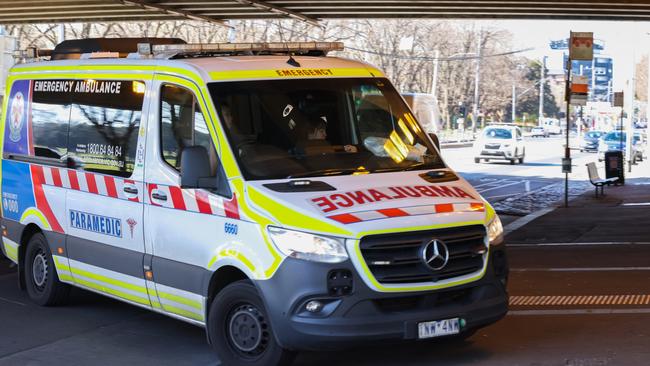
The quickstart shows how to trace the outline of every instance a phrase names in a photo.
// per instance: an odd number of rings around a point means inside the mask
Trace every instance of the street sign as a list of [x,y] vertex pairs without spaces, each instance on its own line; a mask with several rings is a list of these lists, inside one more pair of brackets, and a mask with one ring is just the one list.
[[588,100],[588,96],[585,94],[586,95],[578,94],[572,94],[570,98],[570,103],[571,105],[580,106],[586,106]]
[[588,89],[589,81],[588,76],[574,75],[571,82],[570,87],[571,94],[570,95],[570,105],[578,105],[582,106],[586,105],[588,98]]
[[571,173],[572,171],[572,159],[570,158],[562,158],[562,172],[565,173]]
[[624,92],[615,92],[614,95],[614,107],[624,107]]
[[569,48],[569,58],[572,60],[593,60],[593,32],[571,32]]
[[586,76],[578,75],[574,75],[571,84],[571,90],[572,94],[587,94],[588,92],[589,78]]

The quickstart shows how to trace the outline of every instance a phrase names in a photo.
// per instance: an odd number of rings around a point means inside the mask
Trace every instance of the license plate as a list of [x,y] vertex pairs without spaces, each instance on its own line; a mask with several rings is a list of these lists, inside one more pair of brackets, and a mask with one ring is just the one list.
[[437,321],[433,321],[418,323],[418,338],[423,339],[443,336],[456,334],[460,333],[459,318],[453,318]]

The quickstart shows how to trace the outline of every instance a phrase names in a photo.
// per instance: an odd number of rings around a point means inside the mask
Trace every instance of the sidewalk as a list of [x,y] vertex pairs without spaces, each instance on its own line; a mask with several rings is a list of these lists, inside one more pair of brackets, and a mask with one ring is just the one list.
[[569,208],[559,207],[544,215],[535,219],[506,235],[506,243],[513,244],[527,243],[531,244],[552,243],[636,242],[650,242],[650,178],[633,178],[626,181],[624,186],[605,187],[605,196],[596,198],[593,189],[569,202]]

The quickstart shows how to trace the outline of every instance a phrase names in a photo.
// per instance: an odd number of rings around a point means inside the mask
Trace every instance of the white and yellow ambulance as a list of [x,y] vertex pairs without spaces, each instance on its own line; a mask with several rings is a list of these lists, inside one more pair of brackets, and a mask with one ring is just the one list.
[[2,252],[19,266],[20,286],[40,305],[62,304],[71,285],[96,292],[203,327],[224,365],[276,365],[288,363],[295,351],[346,347],[365,342],[429,339],[435,337],[466,337],[507,313],[507,263],[500,221],[491,206],[463,179],[443,163],[435,136],[426,135],[399,94],[379,70],[360,62],[326,56],[328,51],[343,49],[340,43],[240,44],[187,44],[177,39],[90,39],[65,41],[46,54],[50,60],[19,64],[10,71],[2,117]]

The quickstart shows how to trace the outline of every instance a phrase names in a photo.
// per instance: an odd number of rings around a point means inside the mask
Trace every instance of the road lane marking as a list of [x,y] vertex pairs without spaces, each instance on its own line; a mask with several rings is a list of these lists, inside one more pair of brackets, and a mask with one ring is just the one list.
[[[504,227],[504,236],[518,229],[527,224],[535,219],[540,217],[554,210],[556,208],[546,208],[525,216],[512,222]],[[523,244],[512,244],[515,246]],[[508,245],[511,246],[513,245]]]
[[0,296],[0,301],[4,301],[9,303],[22,306],[26,306],[26,304],[16,301],[8,299],[1,297]]
[[510,271],[513,272],[605,272],[628,271],[650,271],[650,267],[562,267],[558,268],[511,268]]
[[[507,243],[506,246],[516,248],[519,247],[545,247],[552,246],[550,247],[561,246],[592,246],[625,245],[650,245],[650,242],[638,242],[635,241],[631,242],[585,242],[563,243],[540,243],[536,244],[530,243]],[[505,228],[507,228],[514,223],[521,220],[527,218],[525,217],[512,223]]]
[[482,194],[485,192],[497,189],[500,189],[515,185],[521,184],[524,181],[518,181],[514,182],[506,184],[502,184],[497,186],[482,190],[478,190],[477,189],[478,193]]
[[512,306],[521,306],[525,307],[532,306],[561,306],[565,305],[574,306],[588,306],[592,305],[603,306],[642,305],[650,305],[650,295],[626,294],[619,294],[617,295],[529,295],[514,295],[509,297],[509,304]]

